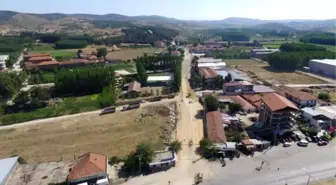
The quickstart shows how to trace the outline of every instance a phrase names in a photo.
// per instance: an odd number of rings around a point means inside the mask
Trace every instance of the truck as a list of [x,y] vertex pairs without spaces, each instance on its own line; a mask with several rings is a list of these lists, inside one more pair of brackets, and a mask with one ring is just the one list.
[[112,113],[114,113],[116,110],[115,106],[112,106],[104,108],[100,114],[101,115]]
[[140,103],[135,103],[137,104],[130,104],[126,105],[123,107],[123,111],[134,109],[135,109],[140,107]]

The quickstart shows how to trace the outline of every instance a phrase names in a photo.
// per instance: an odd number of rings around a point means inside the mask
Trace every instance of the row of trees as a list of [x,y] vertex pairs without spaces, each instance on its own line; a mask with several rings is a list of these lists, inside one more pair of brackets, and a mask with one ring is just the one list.
[[335,37],[336,37],[335,33],[312,33],[314,34],[309,34],[302,37],[300,39],[301,42],[305,42],[317,44],[332,45],[336,45],[336,41]]
[[145,55],[141,57],[136,57],[138,58],[134,59],[134,62],[138,62],[138,61],[143,64],[143,65],[146,70],[155,71],[161,70],[166,71],[172,70],[178,61],[182,61],[183,57],[181,56],[164,55],[160,55],[148,56],[147,54],[143,54]]
[[87,94],[98,93],[102,92],[103,88],[110,85],[115,86],[114,71],[112,67],[92,66],[88,67],[77,68],[70,70],[62,70],[57,73],[55,77],[55,88],[57,92],[64,94]]
[[117,99],[118,95],[116,87],[111,85],[107,85],[100,94],[99,99],[99,104],[101,108],[103,108],[114,105]]
[[273,67],[280,70],[294,70],[304,66],[308,66],[310,60],[313,59],[318,59],[335,58],[336,56],[334,52],[326,51],[315,51],[311,52],[280,52],[274,53],[268,56],[267,59],[268,63]]
[[312,45],[314,44],[298,43],[285,43],[280,46],[280,50],[283,52],[292,52],[309,51],[326,51],[326,48],[320,46]]
[[240,51],[236,50],[228,51],[224,50],[226,51],[213,51],[207,54],[205,57],[211,57],[225,59],[247,59],[251,58],[251,56],[249,52]]
[[87,47],[88,44],[87,41],[81,40],[60,40],[62,41],[57,41],[55,44],[55,48],[58,49],[70,49],[83,48]]

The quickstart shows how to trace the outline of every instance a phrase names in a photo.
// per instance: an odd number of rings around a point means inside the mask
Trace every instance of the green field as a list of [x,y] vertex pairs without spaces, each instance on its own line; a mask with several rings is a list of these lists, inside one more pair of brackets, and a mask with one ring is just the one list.
[[38,119],[58,116],[77,113],[90,111],[99,109],[98,94],[94,94],[94,95],[83,96],[79,97],[71,97],[63,98],[63,102],[56,104],[58,105],[52,106],[48,106],[44,108],[34,110],[30,112],[23,112],[11,114],[2,115],[0,119],[0,125],[8,125],[16,123],[28,121]]
[[76,52],[74,51],[59,50],[55,50],[51,44],[37,44],[39,45],[34,45],[29,53],[48,53],[52,55],[52,57],[68,56],[73,57],[71,56],[76,56]]
[[315,45],[324,47],[329,51],[336,52],[336,46],[332,45],[327,45],[317,44],[313,44]]

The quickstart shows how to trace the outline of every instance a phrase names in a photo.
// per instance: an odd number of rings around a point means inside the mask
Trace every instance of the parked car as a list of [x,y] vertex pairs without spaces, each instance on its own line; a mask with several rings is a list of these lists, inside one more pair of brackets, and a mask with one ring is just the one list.
[[307,140],[303,139],[302,139],[298,142],[298,146],[300,146],[307,147],[309,143],[308,142]]
[[247,113],[242,111],[237,112],[241,115],[247,115]]
[[320,141],[316,144],[319,146],[323,146],[328,144],[328,142],[324,141]]
[[313,142],[317,143],[318,142],[317,137],[318,136],[313,136],[312,139]]
[[304,138],[309,142],[312,142],[312,139],[308,136]]
[[285,142],[283,145],[283,147],[290,147],[292,144],[288,142]]

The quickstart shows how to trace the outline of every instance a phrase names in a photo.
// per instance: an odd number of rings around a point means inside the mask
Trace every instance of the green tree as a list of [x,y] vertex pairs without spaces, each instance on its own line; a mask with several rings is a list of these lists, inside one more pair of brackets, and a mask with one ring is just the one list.
[[217,111],[219,106],[219,103],[217,99],[213,96],[209,96],[205,97],[204,101],[206,109],[206,110],[210,112],[211,111]]
[[104,108],[115,104],[116,101],[118,96],[117,94],[117,90],[116,90],[115,86],[110,85],[106,87],[105,87],[99,97],[99,104],[101,108]]
[[97,57],[100,58],[101,57],[105,57],[107,54],[108,53],[106,48],[98,48],[97,51]]
[[215,82],[214,80],[215,86],[217,88],[222,88],[224,81],[225,81],[221,75],[217,75],[215,78]]
[[230,82],[232,81],[232,77],[230,73],[228,73],[228,74],[224,79],[224,81],[225,83]]
[[239,104],[235,103],[231,103],[228,108],[229,108],[229,109],[231,113],[235,113],[242,110],[242,106]]
[[176,140],[176,141],[171,142],[169,145],[169,149],[175,152],[176,153],[177,153],[182,150],[182,143],[181,142]]
[[30,91],[30,95],[32,99],[36,99],[41,101],[42,99],[42,101],[45,100],[49,100],[50,98],[51,97],[49,91],[48,93],[48,89],[44,89],[40,87],[33,87]]
[[218,150],[216,150],[216,149],[211,141],[207,138],[202,138],[204,139],[200,140],[199,145],[200,145],[199,147],[199,151],[202,156],[206,158],[211,158],[215,156],[217,154]]
[[126,159],[123,166],[127,172],[132,173],[137,172],[141,172],[142,170],[147,168],[149,163],[152,162],[154,155],[154,151],[152,147],[152,146],[147,143],[139,143],[141,144],[137,145],[135,152],[130,153],[126,158]]
[[146,84],[148,76],[144,67],[141,61],[139,59],[136,63],[136,65],[137,73],[142,85],[144,86]]
[[329,93],[323,92],[318,94],[318,98],[324,101],[330,102],[328,101],[330,101],[330,97]]
[[25,91],[20,91],[16,96],[13,101],[14,103],[20,105],[28,103],[29,99],[30,101],[29,97],[29,93]]

